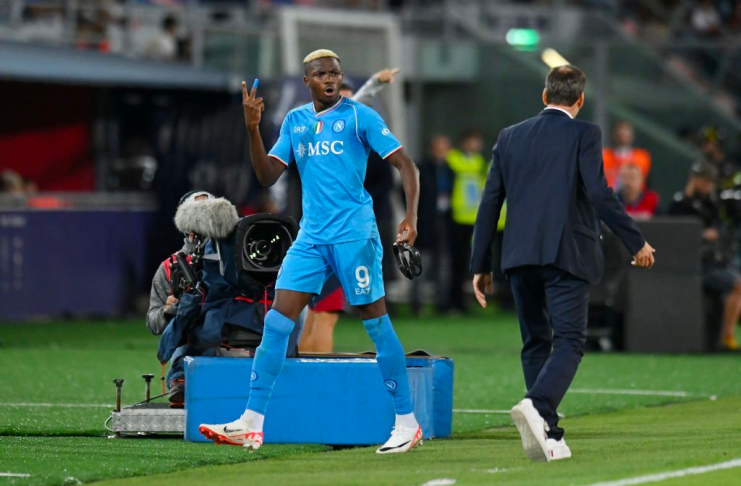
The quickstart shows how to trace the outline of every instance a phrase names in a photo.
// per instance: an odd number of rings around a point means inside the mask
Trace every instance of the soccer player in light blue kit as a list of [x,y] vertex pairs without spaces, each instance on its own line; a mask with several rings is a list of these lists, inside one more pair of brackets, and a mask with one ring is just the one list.
[[256,97],[256,86],[248,93],[243,82],[243,104],[253,166],[262,185],[271,187],[289,165],[296,164],[301,176],[303,192],[303,214],[299,236],[287,253],[277,280],[273,306],[266,316],[262,342],[256,353],[251,376],[249,400],[244,414],[232,423],[215,425],[202,424],[199,429],[205,436],[218,443],[241,445],[250,450],[258,449],[263,443],[263,421],[276,379],[284,364],[289,335],[300,313],[314,295],[319,293],[326,279],[333,273],[339,278],[348,300],[358,311],[377,351],[377,361],[386,388],[391,394],[396,414],[396,421],[390,438],[376,453],[408,452],[422,440],[422,431],[413,413],[403,348],[394,331],[386,310],[382,274],[382,249],[372,207],[372,199],[363,187],[369,151],[373,150],[399,170],[406,196],[407,214],[398,226],[397,241],[413,244],[417,234],[416,230],[419,187],[417,168],[380,116],[371,108],[340,95],[339,90],[343,77],[338,56],[330,50],[317,50],[304,59],[304,82],[311,91],[313,102],[288,112],[281,128],[279,140],[267,155],[258,128],[264,106],[262,98]]

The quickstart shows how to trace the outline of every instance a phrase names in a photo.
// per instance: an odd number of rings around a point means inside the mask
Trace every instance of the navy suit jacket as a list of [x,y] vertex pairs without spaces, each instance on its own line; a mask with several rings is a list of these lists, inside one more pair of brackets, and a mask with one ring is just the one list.
[[601,279],[604,267],[601,243],[600,219],[617,235],[632,255],[637,254],[646,242],[632,219],[627,214],[604,177],[600,128],[588,122],[571,118],[563,111],[547,108],[537,116],[502,130],[493,149],[493,156],[474,230],[471,269],[474,273],[489,273],[492,268],[491,248],[503,202],[507,199],[507,215],[502,252],[502,271],[526,265],[555,266],[591,283],[597,283]]

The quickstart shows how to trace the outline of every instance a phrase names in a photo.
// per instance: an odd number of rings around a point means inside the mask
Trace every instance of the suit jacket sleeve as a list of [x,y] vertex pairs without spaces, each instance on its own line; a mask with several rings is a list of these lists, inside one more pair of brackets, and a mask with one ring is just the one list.
[[505,132],[502,132],[492,151],[492,162],[489,169],[484,189],[481,203],[479,207],[474,228],[471,263],[471,272],[476,273],[488,273],[492,271],[492,246],[497,229],[501,209],[506,196],[501,168],[502,144]]
[[613,232],[620,239],[631,255],[635,255],[639,252],[646,242],[633,219],[628,215],[612,189],[607,183],[604,172],[602,156],[601,137],[601,129],[595,125],[590,125],[583,135],[579,150],[579,170],[587,194],[595,208],[599,217]]

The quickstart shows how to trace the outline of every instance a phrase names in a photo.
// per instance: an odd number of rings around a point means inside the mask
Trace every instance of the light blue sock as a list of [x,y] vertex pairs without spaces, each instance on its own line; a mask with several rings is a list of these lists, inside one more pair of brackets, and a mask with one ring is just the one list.
[[396,415],[402,415],[409,414],[413,412],[404,352],[401,344],[393,328],[390,317],[386,314],[380,317],[363,321],[364,325],[376,348],[378,365],[387,391],[391,393]]
[[264,331],[262,341],[256,352],[251,375],[250,392],[247,409],[264,415],[274,387],[277,377],[282,369],[286,358],[289,336],[295,324],[294,322],[275,310],[270,310],[265,317]]

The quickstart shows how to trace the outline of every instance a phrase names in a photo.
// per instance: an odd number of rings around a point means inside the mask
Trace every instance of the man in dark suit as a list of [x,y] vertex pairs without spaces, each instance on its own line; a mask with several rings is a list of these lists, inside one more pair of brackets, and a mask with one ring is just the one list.
[[584,103],[585,76],[577,67],[561,66],[549,71],[542,97],[546,107],[538,116],[502,130],[493,151],[493,156],[475,226],[472,256],[473,285],[478,302],[486,307],[485,292],[491,292],[492,275],[491,245],[495,236],[500,211],[506,196],[508,210],[502,253],[502,269],[508,276],[517,306],[523,344],[521,357],[527,390],[526,397],[512,409],[511,415],[522,438],[523,449],[531,459],[551,461],[571,457],[571,453],[563,438],[564,430],[558,426],[557,409],[575,375],[582,357],[586,336],[589,285],[601,280],[603,265],[599,218],[616,234],[634,257],[633,265],[649,268],[654,264],[653,248],[647,243],[606,182],[602,159],[601,132],[598,126],[574,119]]

